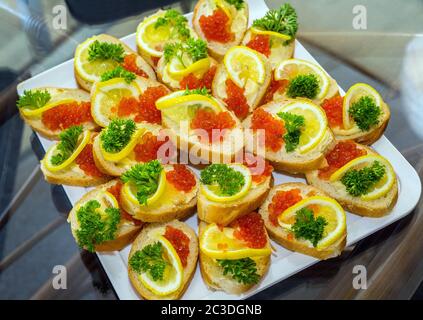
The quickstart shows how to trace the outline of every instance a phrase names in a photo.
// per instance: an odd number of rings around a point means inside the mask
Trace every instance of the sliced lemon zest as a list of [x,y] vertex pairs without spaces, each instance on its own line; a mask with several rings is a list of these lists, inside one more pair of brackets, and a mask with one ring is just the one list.
[[140,128],[135,131],[135,132],[128,143],[123,149],[118,152],[114,153],[108,152],[103,148],[103,145],[100,141],[100,148],[103,156],[107,161],[118,162],[123,159],[127,157],[130,154],[137,144],[141,136],[146,132],[146,128]]
[[202,76],[210,67],[211,60],[208,56],[195,62],[186,67],[183,66],[178,59],[172,59],[170,63],[167,66],[167,70],[170,75],[174,78],[180,80],[185,76],[192,73],[197,76]]
[[288,41],[292,39],[291,36],[277,32],[265,30],[262,30],[255,27],[251,27],[250,31],[254,34],[262,35],[266,35],[271,37],[275,37],[280,39],[284,41]]
[[[154,194],[150,196],[147,200],[147,202],[146,206],[152,205],[156,203],[162,196],[164,193],[167,181],[166,180],[166,173],[164,169],[163,168],[160,174],[160,175],[157,189]],[[140,206],[145,206],[141,204],[140,204],[136,196],[136,193],[134,193],[134,188],[131,184],[130,182],[126,183],[125,183],[122,189],[123,194],[135,205]]]
[[44,106],[40,108],[36,109],[28,109],[24,108],[20,109],[23,115],[30,117],[38,116],[45,112],[46,111],[51,109],[59,105],[71,103],[75,101],[74,99],[64,99],[56,101],[49,103],[48,103]]

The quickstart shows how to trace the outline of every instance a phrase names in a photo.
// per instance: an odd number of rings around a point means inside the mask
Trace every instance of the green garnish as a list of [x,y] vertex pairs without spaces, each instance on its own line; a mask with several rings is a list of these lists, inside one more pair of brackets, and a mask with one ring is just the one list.
[[79,223],[79,228],[76,232],[79,246],[92,252],[95,250],[94,245],[115,239],[115,235],[121,217],[119,208],[106,208],[103,215],[98,212],[98,210],[101,206],[97,200],[90,200],[78,209],[77,213],[77,219]]
[[276,114],[284,121],[284,125],[286,133],[283,137],[285,144],[285,148],[286,152],[291,152],[295,150],[299,143],[302,128],[305,126],[305,119],[303,116],[294,114],[287,112],[280,112]]
[[187,59],[191,63],[193,63],[208,56],[207,49],[207,43],[203,40],[190,38],[183,43],[167,43],[164,47],[164,53],[165,61],[168,62],[173,58],[176,57],[183,66],[187,68]]
[[171,39],[176,37],[182,40],[186,39],[190,37],[190,31],[187,26],[187,20],[181,13],[174,9],[169,9],[171,10],[167,10],[163,17],[159,17],[156,21],[153,27],[156,29],[162,26],[169,26],[172,30]]
[[321,217],[314,218],[313,211],[307,208],[302,208],[296,212],[296,220],[291,230],[296,238],[301,238],[310,241],[315,248],[318,242],[323,238],[324,228],[328,223],[325,218]]
[[201,182],[206,185],[218,184],[220,191],[220,195],[225,196],[230,196],[238,193],[245,184],[245,180],[243,175],[238,171],[237,171],[225,164],[212,164],[205,169],[201,171]]
[[121,177],[122,181],[125,183],[129,182],[135,184],[137,192],[136,196],[138,201],[141,205],[147,205],[147,199],[155,193],[158,187],[160,175],[163,168],[158,160],[154,160],[149,162],[141,164],[137,164],[133,166],[130,170],[126,171]]
[[236,9],[239,10],[243,8],[244,6],[244,0],[226,0],[224,1],[231,5],[235,6]]
[[382,178],[385,174],[386,170],[384,166],[378,161],[374,161],[372,166],[363,168],[359,170],[352,169],[345,173],[345,175],[341,178],[341,182],[345,185],[347,192],[351,195],[357,197],[368,193]]
[[123,62],[125,50],[121,44],[117,44],[105,42],[101,42],[96,40],[89,46],[88,53],[88,61],[101,60],[113,60],[120,63]]
[[147,245],[141,250],[137,250],[132,256],[129,260],[129,264],[134,271],[138,273],[148,272],[152,279],[155,281],[163,280],[164,273],[165,269],[168,264],[163,258],[163,247],[160,242],[156,242],[153,244]]
[[17,107],[20,108],[24,108],[33,110],[38,109],[42,107],[48,103],[50,101],[51,97],[50,93],[46,90],[43,91],[39,90],[24,90],[24,95],[20,96],[17,102]]
[[223,275],[231,275],[233,279],[234,279],[240,283],[247,285],[252,284],[257,284],[261,276],[257,274],[257,267],[256,263],[253,259],[249,258],[244,258],[242,259],[229,260],[223,259],[224,260],[218,259],[217,260],[218,265],[223,268]]
[[56,166],[61,164],[71,156],[77,146],[79,136],[83,133],[83,126],[73,126],[65,130],[60,133],[59,136],[60,141],[57,146],[56,149],[58,152],[51,157],[51,163]]
[[285,3],[278,9],[273,10],[269,10],[263,18],[258,19],[253,22],[253,26],[264,30],[277,32],[283,34],[290,36],[291,40],[285,42],[288,43],[294,39],[298,28],[297,15],[295,10],[289,3]]
[[101,76],[100,82],[101,81],[106,81],[115,78],[124,78],[124,79],[128,84],[132,82],[132,81],[136,79],[136,75],[133,73],[125,69],[121,66],[117,66],[115,69],[108,71],[104,72]]
[[303,97],[305,98],[314,99],[318,93],[319,87],[319,83],[317,77],[313,74],[309,74],[307,75],[300,75],[291,80],[288,86],[287,91],[287,96],[291,98]]
[[112,153],[116,153],[122,150],[130,141],[132,136],[136,129],[136,125],[134,121],[130,119],[113,119],[105,130],[101,134],[100,138],[102,143],[102,147],[108,152]]
[[356,123],[359,128],[363,131],[367,131],[373,126],[379,123],[378,119],[381,114],[381,110],[379,106],[377,106],[373,98],[369,96],[362,96],[358,101],[353,103],[349,110],[349,113],[352,117]]
[[209,97],[211,97],[210,90],[205,87],[201,87],[203,88],[189,89],[188,88],[184,91],[183,95],[185,96],[188,95],[192,95],[196,94],[203,95]]

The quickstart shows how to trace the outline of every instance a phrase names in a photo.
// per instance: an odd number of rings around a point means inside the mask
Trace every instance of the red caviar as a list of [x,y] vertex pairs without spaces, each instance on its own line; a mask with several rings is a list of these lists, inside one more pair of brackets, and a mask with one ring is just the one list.
[[246,44],[246,46],[263,54],[267,57],[269,57],[271,53],[270,36],[266,35],[261,35],[257,34],[259,35],[254,35],[250,41]]
[[119,205],[120,212],[121,218],[125,219],[125,220],[133,222],[134,224],[138,226],[142,225],[142,221],[133,218],[133,216],[128,213],[124,210],[122,209],[121,202],[121,189],[123,185],[121,181],[119,181],[114,185],[112,186],[107,189],[107,192],[111,193],[116,199]]
[[173,170],[166,173],[166,178],[176,189],[181,191],[188,192],[194,188],[196,184],[196,182],[195,178],[193,174],[185,165],[179,164],[174,164],[173,166]]
[[90,106],[91,106],[90,102],[82,102],[78,103],[77,101],[69,103],[61,104],[42,113],[42,122],[45,126],[51,130],[62,130],[71,127],[71,126],[93,121],[91,114]]
[[226,86],[227,98],[224,100],[227,105],[229,109],[233,111],[237,117],[243,119],[248,115],[249,110],[249,106],[246,98],[244,95],[244,89],[237,86],[230,78],[225,81]]
[[298,202],[302,200],[301,191],[298,189],[292,189],[288,191],[277,191],[268,207],[269,215],[269,220],[274,226],[278,226],[278,216],[284,211],[288,208],[294,205]]
[[139,76],[143,77],[148,78],[148,75],[141,69],[137,66],[136,61],[137,56],[134,54],[129,54],[125,56],[124,59],[122,66],[127,70],[134,73]]
[[324,100],[324,101],[321,106],[324,110],[328,119],[328,121],[331,127],[342,127],[343,125],[343,117],[342,113],[343,107],[343,97],[339,96],[336,96],[329,99]]
[[168,94],[168,90],[163,86],[157,86],[155,87],[149,87],[140,95],[139,100],[140,107],[138,113],[138,114],[135,118],[136,122],[146,121],[150,123],[154,123],[159,124],[161,123],[161,112],[156,108],[155,103],[158,99]]
[[[191,123],[191,129],[201,129],[205,130],[208,134],[209,141],[213,143],[213,129],[218,130],[230,129],[234,128],[236,123],[228,112],[220,112],[216,114],[215,112],[202,109],[199,109],[196,113]],[[220,135],[220,140],[222,140],[224,136]]]
[[179,257],[184,268],[187,264],[187,259],[190,252],[190,247],[189,249],[190,241],[190,240],[188,236],[182,231],[167,224],[166,229],[164,236],[172,245],[178,254]]
[[199,22],[201,29],[205,36],[207,40],[211,41],[215,41],[221,43],[226,43],[234,40],[234,34],[230,30],[229,18],[226,14],[221,8],[218,8],[213,11],[213,14],[209,16],[204,16],[204,15],[200,17]]
[[82,170],[88,175],[92,176],[93,177],[104,177],[104,174],[96,167],[93,156],[93,150],[92,152],[93,145],[90,143],[85,146],[83,150],[79,154],[75,160],[76,163],[80,168]]
[[193,73],[191,73],[184,77],[180,82],[180,87],[181,89],[185,89],[187,88],[191,90],[194,89],[205,87],[210,90],[212,85],[213,80],[216,72],[217,67],[216,66],[212,66],[203,76],[201,79],[197,78]]
[[257,249],[262,248],[267,245],[267,235],[265,229],[264,222],[259,213],[253,212],[236,219],[231,225],[235,229],[234,236],[238,239],[246,242],[248,247]]
[[158,141],[157,137],[156,137],[152,133],[148,132],[142,136],[140,143],[137,144],[134,149],[136,161],[141,162],[148,162],[154,160],[158,158],[158,151],[161,146],[168,141],[168,138],[163,141]]
[[286,89],[289,83],[289,80],[285,79],[279,80],[275,80],[272,76],[272,80],[268,89],[263,99],[263,104],[267,103],[273,100],[274,96],[276,92],[280,92],[283,93]]
[[136,114],[138,111],[139,107],[139,103],[137,99],[133,97],[123,97],[119,103],[117,113],[119,117],[124,117],[129,116],[132,114]]
[[284,142],[283,137],[285,130],[282,122],[277,120],[273,118],[273,116],[261,108],[257,108],[253,113],[251,125],[251,129],[255,130],[260,129],[265,130],[265,147],[275,152],[279,150]]
[[[260,158],[260,157],[247,153],[246,155],[245,153],[244,165],[248,167],[251,173],[253,182],[259,184],[266,180],[266,178],[270,176],[271,175],[273,171],[273,167],[270,165],[268,161]],[[263,165],[259,165],[259,160],[263,161],[264,167]]]

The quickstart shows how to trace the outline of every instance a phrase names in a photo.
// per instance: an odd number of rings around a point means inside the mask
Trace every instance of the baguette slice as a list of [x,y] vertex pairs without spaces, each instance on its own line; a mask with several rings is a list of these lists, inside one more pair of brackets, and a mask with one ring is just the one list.
[[[84,42],[77,46],[75,53],[75,67],[74,68],[75,78],[77,82],[81,87],[87,91],[90,91],[94,83],[95,82],[100,80],[100,77],[92,77],[92,79],[87,79],[82,76],[78,70],[76,64],[80,63],[78,56],[79,56],[79,51],[86,46],[86,43],[92,44],[91,43],[97,40],[100,42],[106,42],[112,44],[119,44],[123,47],[125,52],[125,56],[131,54],[135,54],[136,58],[135,63],[137,68],[143,71],[147,75],[149,79],[156,80],[156,76],[154,71],[152,67],[140,56],[133,50],[122,41],[110,35],[104,34],[99,34],[88,39]],[[116,62],[116,67],[118,64]],[[128,71],[133,71],[132,69]]]
[[[132,242],[142,228],[142,224],[127,219],[126,216],[121,214],[121,220],[118,226],[115,239],[95,245],[95,252],[112,251],[120,251],[130,243]],[[79,228],[79,223],[77,217],[77,208],[83,205],[90,200],[95,200],[99,193],[106,191],[110,188],[114,187],[117,183],[120,183],[118,179],[115,179],[97,187],[84,195],[74,206],[70,212],[68,218],[69,224],[70,222],[72,234],[77,242],[77,231]],[[119,199],[117,199],[118,203]]]
[[[390,191],[382,197],[374,200],[365,201],[359,198],[351,196],[345,189],[345,187],[340,181],[332,182],[319,178],[319,170],[313,170],[306,173],[306,178],[308,183],[322,190],[335,199],[344,207],[344,209],[361,216],[372,217],[380,217],[389,213],[396,203],[398,195],[398,185],[396,180]],[[359,149],[365,149],[368,155],[377,154],[374,150],[364,145],[356,144]]]
[[[90,103],[90,95],[86,91],[79,89],[60,88],[50,87],[43,87],[30,90],[32,91],[37,90],[46,91],[50,94],[51,98],[47,105],[58,102],[62,100],[66,100],[70,99],[78,103]],[[47,127],[43,122],[42,118],[42,114],[38,115],[26,115],[20,107],[19,109],[20,115],[23,120],[34,130],[45,138],[57,140],[60,133],[63,129],[53,130]],[[98,128],[97,124],[92,120],[81,124],[86,130],[94,130]],[[53,112],[54,108],[49,110],[49,112]]]
[[164,235],[167,226],[171,226],[182,231],[186,235],[190,238],[189,249],[189,254],[187,260],[187,264],[184,268],[183,277],[183,285],[175,292],[166,296],[161,296],[154,293],[144,286],[139,279],[137,274],[128,263],[128,273],[130,281],[136,290],[144,299],[153,300],[160,300],[164,299],[169,300],[174,300],[178,299],[182,296],[189,285],[195,272],[198,258],[198,240],[194,231],[186,224],[177,220],[173,220],[165,223],[154,223],[150,224],[143,229],[133,243],[128,260],[134,255],[136,251],[141,250],[147,245],[156,242],[158,235]]
[[231,12],[232,20],[230,30],[234,35],[234,40],[226,43],[221,43],[214,41],[209,41],[206,37],[200,25],[199,21],[201,16],[210,16],[216,8],[215,2],[207,0],[199,0],[194,9],[192,21],[193,27],[197,34],[208,43],[208,49],[211,55],[220,62],[228,49],[241,43],[241,41],[247,28],[249,15],[248,5],[246,1],[244,1],[242,9],[238,10],[232,5],[227,4],[226,8]]
[[[323,137],[317,146],[311,150],[303,154],[302,154],[297,150],[288,153],[285,149],[284,145],[276,152],[269,149],[265,149],[265,158],[270,161],[273,166],[276,170],[283,171],[290,173],[302,173],[320,167],[323,163],[325,154],[335,143],[335,139],[333,133],[328,127]],[[257,154],[258,152],[257,133],[252,130],[245,131],[245,147],[247,151]],[[273,101],[260,107],[264,109],[267,112],[275,116],[279,109],[288,103],[299,100],[286,99],[284,100]],[[252,114],[243,121],[243,129],[250,129],[252,125]],[[248,133],[253,135],[252,140]]]
[[268,208],[273,198],[278,191],[288,191],[294,189],[299,189],[303,199],[312,196],[327,196],[324,192],[317,188],[301,183],[284,183],[273,187],[266,200],[261,207],[259,211],[265,223],[266,228],[271,238],[282,246],[291,251],[299,252],[308,255],[312,256],[318,259],[323,260],[340,255],[346,245],[346,239],[347,235],[345,230],[343,235],[332,245],[322,250],[318,250],[311,245],[310,245],[309,241],[305,241],[299,240],[294,237],[290,238],[290,233],[280,226],[276,226],[270,221]]

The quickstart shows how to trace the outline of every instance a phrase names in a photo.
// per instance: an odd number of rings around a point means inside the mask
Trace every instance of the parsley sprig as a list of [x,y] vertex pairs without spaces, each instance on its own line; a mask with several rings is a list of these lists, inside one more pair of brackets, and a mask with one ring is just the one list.
[[292,152],[297,148],[301,134],[301,130],[305,127],[305,118],[302,116],[287,112],[280,112],[276,114],[284,121],[284,125],[286,132],[283,137],[285,144],[285,148],[286,152]]
[[201,182],[206,185],[218,184],[220,193],[223,196],[230,196],[235,194],[239,192],[244,185],[245,181],[244,176],[238,171],[237,171],[225,164],[212,164],[205,169],[201,171]]
[[353,103],[349,110],[349,113],[352,117],[356,123],[359,128],[363,131],[368,131],[373,126],[379,124],[379,117],[381,114],[381,110],[379,106],[377,106],[373,98],[369,96],[363,96],[357,101]]
[[352,169],[346,172],[344,176],[341,178],[341,182],[345,185],[347,192],[351,195],[355,197],[363,195],[368,193],[383,177],[385,175],[386,169],[379,161],[374,161],[370,167],[365,167],[359,170],[355,169]]
[[294,224],[291,229],[294,234],[295,238],[301,238],[310,241],[315,248],[319,241],[323,238],[324,228],[328,223],[327,223],[326,219],[320,216],[315,218],[312,210],[308,208],[302,208],[296,212],[296,220]]
[[164,47],[164,57],[166,62],[170,62],[172,58],[177,58],[182,65],[186,67],[191,63],[193,63],[208,56],[207,49],[207,43],[203,40],[190,38],[183,43],[178,42],[172,43],[167,43]]
[[318,93],[319,87],[319,83],[317,77],[313,74],[306,75],[299,75],[290,81],[287,90],[287,96],[291,98],[303,97],[305,98],[314,99]]
[[244,0],[226,0],[224,1],[231,5],[236,6],[234,7],[238,10],[241,10],[244,6]]
[[117,44],[105,42],[101,42],[97,40],[90,44],[88,51],[88,61],[103,60],[113,60],[120,63],[123,62],[125,50],[121,44]]
[[150,244],[145,246],[142,250],[138,250],[133,254],[129,260],[129,264],[134,271],[138,273],[148,272],[152,279],[155,281],[163,280],[164,272],[168,262],[164,260],[163,255],[163,245],[159,242],[155,242],[154,244]]
[[73,126],[65,130],[60,133],[59,136],[60,141],[56,147],[57,153],[52,156],[50,161],[54,165],[59,165],[69,158],[77,147],[78,139],[81,134],[82,134],[83,130],[83,126]]
[[211,97],[210,90],[205,87],[201,87],[203,88],[189,89],[188,88],[184,91],[183,95],[185,96],[188,95],[192,95],[196,94],[203,95],[209,97]]
[[190,31],[187,25],[187,20],[181,13],[174,9],[169,9],[163,16],[158,18],[154,24],[154,28],[156,29],[162,26],[168,26],[172,29],[171,39],[176,38],[181,39],[179,40],[184,40],[190,37]]
[[113,119],[105,130],[101,134],[100,138],[102,143],[102,147],[108,152],[112,153],[116,153],[122,150],[130,141],[132,136],[136,129],[136,125],[134,121],[130,119]]
[[257,266],[254,260],[250,258],[245,258],[241,259],[230,260],[226,259],[218,259],[217,262],[219,266],[223,268],[223,275],[231,275],[233,279],[245,285],[254,284],[258,283],[260,277],[257,273]]
[[42,91],[43,90],[24,90],[24,95],[20,96],[17,102],[17,107],[20,108],[30,109],[33,110],[38,109],[42,107],[48,103],[50,101],[51,97],[50,93],[46,90]]
[[101,76],[101,77],[100,81],[106,81],[115,78],[123,78],[128,84],[132,82],[132,81],[136,79],[136,75],[133,73],[125,69],[121,66],[117,66],[115,69],[108,71],[104,72]]

